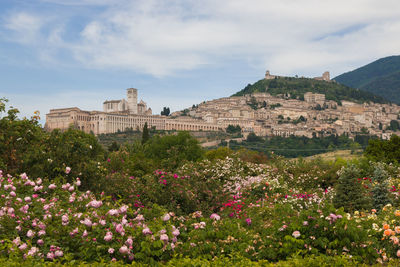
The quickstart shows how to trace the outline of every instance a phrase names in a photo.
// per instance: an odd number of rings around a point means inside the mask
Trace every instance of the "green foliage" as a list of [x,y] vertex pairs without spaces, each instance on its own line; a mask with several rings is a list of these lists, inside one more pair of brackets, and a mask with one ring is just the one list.
[[374,165],[375,169],[372,177],[373,179],[373,185],[374,183],[372,190],[373,204],[373,208],[379,210],[388,204],[392,204],[390,199],[389,197],[388,184],[388,180],[389,176],[382,163],[378,163]]
[[67,178],[69,182],[76,177],[81,177],[83,188],[92,188],[97,182],[98,177],[102,172],[101,163],[104,159],[105,151],[99,143],[94,135],[88,134],[78,130],[69,129],[63,133],[56,129],[40,141],[44,144],[41,150],[32,151],[28,158],[24,161],[23,172],[29,172],[33,175],[39,177],[45,177],[52,179],[64,174],[66,167],[70,167],[71,171]]
[[400,56],[389,56],[391,57],[382,58],[378,60],[350,72],[345,73],[334,78],[338,82],[354,88],[358,88],[362,90],[376,94],[396,103],[400,103],[400,99],[398,90],[400,83]]
[[270,105],[270,109],[274,109],[278,107],[279,107],[283,106],[279,103],[275,104]]
[[396,135],[392,135],[390,140],[370,140],[368,145],[364,153],[367,158],[374,161],[381,161],[387,163],[400,163],[400,137]]
[[336,187],[337,192],[333,200],[333,202],[336,208],[343,207],[345,211],[349,212],[353,212],[356,210],[370,209],[371,207],[370,199],[368,197],[368,193],[363,187],[361,183],[358,179],[360,176],[360,171],[353,164],[345,168],[342,168]]
[[205,158],[211,161],[213,161],[219,159],[224,159],[232,156],[234,152],[230,149],[226,147],[218,147],[217,149],[213,149],[206,152],[205,153]]
[[388,128],[386,129],[389,130],[396,131],[400,130],[400,125],[398,121],[396,120],[391,120]]
[[241,127],[238,125],[234,126],[236,125],[228,125],[227,129],[226,127],[226,132],[231,134],[240,133],[241,131]]
[[194,161],[198,160],[202,158],[204,153],[197,140],[190,135],[189,132],[180,132],[176,135],[169,135],[161,137],[159,136],[155,136],[148,141],[148,145],[145,150],[145,155],[150,158],[154,160],[160,168],[169,169],[174,169],[181,165],[187,161]]
[[114,151],[118,151],[120,147],[120,145],[115,141],[113,141],[111,145],[108,147],[108,151],[112,152]]
[[[260,80],[252,85],[248,85],[242,90],[232,96],[240,96],[260,92],[267,92],[270,94],[275,96],[280,95],[289,95],[293,98],[304,99],[304,93],[309,92],[325,94],[327,100],[331,100],[335,101],[339,104],[343,100],[353,101],[359,103],[369,102],[384,103],[388,102],[384,98],[374,95],[371,93],[355,89],[333,82],[320,81],[306,78],[300,78],[284,77],[271,80]],[[269,107],[272,108],[273,104]]]
[[[26,161],[30,158],[32,153],[36,153],[43,150],[45,145],[43,140],[46,135],[38,123],[38,118],[36,116],[29,120],[25,118],[20,120],[17,116],[19,112],[16,108],[10,108],[7,112],[5,116],[0,119],[0,168],[10,173],[23,173]],[[5,112],[5,99],[0,99],[0,113]]]
[[263,140],[263,138],[258,136],[253,132],[251,132],[247,137],[246,141],[251,143],[254,142],[262,142]]
[[161,115],[165,116],[169,116],[170,114],[170,108],[168,107],[163,107],[163,110],[161,111]]
[[[259,106],[259,104],[256,99],[255,97],[251,97],[250,100],[251,101],[246,103],[254,110],[257,110]],[[262,107],[262,104],[261,105]]]
[[[1,165],[19,175],[10,176],[4,171],[0,173],[0,265],[15,266],[67,265],[122,266],[125,262],[133,265],[202,266],[224,266],[228,264],[235,266],[349,266],[374,263],[389,258],[387,264],[396,266],[398,245],[394,244],[398,235],[400,170],[396,164],[373,163],[364,158],[353,160],[351,166],[341,159],[330,162],[320,160],[290,160],[245,149],[234,150],[224,147],[204,152],[196,140],[187,132],[164,136],[155,136],[143,144],[139,139],[114,151],[105,151],[94,136],[76,130],[45,132],[37,124],[36,118],[20,120],[16,117],[16,110],[11,110],[0,120]],[[331,147],[350,142],[345,135],[304,140]],[[246,143],[262,147],[271,140],[252,136]],[[302,138],[292,137],[288,139],[277,139],[276,148],[284,147],[284,142],[301,143]],[[63,249],[64,255],[51,262],[45,256],[53,250]],[[34,246],[41,252],[33,257],[26,254]],[[119,249],[129,244],[129,256]],[[381,229],[384,224],[392,230],[388,234]],[[112,232],[112,240],[105,239],[107,233]],[[124,234],[117,230],[118,224],[124,229]],[[0,112],[5,111],[4,106],[0,100]],[[359,140],[360,144],[366,141],[363,134]],[[380,211],[367,212],[372,206]],[[31,178],[19,174],[26,171]],[[100,194],[84,192],[88,189]],[[7,153],[13,154],[14,163]]]
[[362,90],[367,91],[372,93],[383,97],[397,104],[400,104],[399,89],[398,90],[400,83],[400,73],[399,71],[395,73],[394,73],[381,77],[377,77],[376,79],[360,88]]
[[271,153],[272,150],[274,154],[292,158],[302,156],[309,156],[321,153],[337,150],[350,149],[354,148],[353,144],[357,141],[362,148],[368,144],[368,140],[376,137],[368,135],[357,135],[354,141],[346,136],[344,135],[339,136],[333,135],[322,137],[316,137],[310,138],[306,137],[294,136],[285,137],[275,136],[266,138],[255,136],[250,133],[249,136],[251,138],[241,142],[241,143],[233,141],[229,143],[231,149],[236,150],[242,148],[253,150],[266,153]]
[[149,133],[147,122],[146,121],[143,128],[142,137],[142,144],[145,144],[149,139],[150,138]]

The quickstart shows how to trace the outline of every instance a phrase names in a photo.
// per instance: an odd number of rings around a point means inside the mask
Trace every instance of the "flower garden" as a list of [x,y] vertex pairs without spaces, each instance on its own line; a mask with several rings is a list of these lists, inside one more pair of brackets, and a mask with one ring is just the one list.
[[[248,163],[238,159],[228,158],[212,162],[206,160],[182,166],[179,171],[175,173],[158,170],[145,177],[109,177],[111,184],[123,181],[129,196],[125,199],[103,193],[98,194],[80,190],[81,180],[75,177],[72,183],[65,182],[71,171],[69,167],[65,168],[65,177],[55,181],[49,181],[36,177],[30,177],[24,173],[16,177],[0,172],[0,221],[1,257],[6,258],[65,263],[74,262],[92,262],[160,264],[183,263],[189,259],[210,262],[223,259],[247,261],[246,265],[251,263],[264,264],[319,256],[335,258],[344,264],[398,263],[400,255],[399,239],[400,233],[400,209],[395,208],[398,198],[396,187],[400,177],[400,169],[389,165],[375,164],[375,175],[378,171],[392,173],[388,180],[388,198],[391,204],[384,205],[379,209],[345,210],[334,206],[338,188],[319,187],[326,171],[315,169],[314,173],[295,174],[288,163],[278,166]],[[363,189],[364,197],[374,199],[367,187],[362,182],[370,180],[353,178],[353,183]],[[339,180],[353,167],[341,167],[338,172]]]
[[396,164],[388,164],[361,157],[350,162],[338,159],[334,162],[296,160],[272,157],[266,159],[248,151],[233,151],[221,149],[200,153],[198,157],[192,158],[201,148],[185,133],[170,137],[162,137],[144,144],[128,145],[118,151],[108,152],[101,149],[94,137],[74,130],[49,134],[37,129],[34,121],[12,119],[8,116],[0,121],[1,154],[0,189],[0,265],[21,266],[61,265],[118,266],[128,264],[143,266],[223,266],[229,264],[235,266],[366,266],[377,265],[398,266],[400,257],[400,167]]

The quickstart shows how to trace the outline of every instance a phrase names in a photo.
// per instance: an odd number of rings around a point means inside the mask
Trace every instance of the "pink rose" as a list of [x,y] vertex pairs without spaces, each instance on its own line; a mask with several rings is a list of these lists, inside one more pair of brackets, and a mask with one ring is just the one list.
[[35,234],[36,233],[31,230],[28,230],[27,235],[27,237],[32,238]]
[[47,255],[47,259],[53,260],[55,256],[53,252],[48,252]]
[[82,235],[82,237],[87,237],[88,235],[87,229],[86,231],[85,229]]
[[106,213],[112,216],[117,215],[115,216],[119,215],[119,211],[115,209],[112,209],[110,210]]
[[133,240],[130,238],[128,238],[125,243],[126,245],[131,246],[133,245]]
[[54,257],[62,257],[63,255],[63,251],[59,250],[57,250],[54,255],[56,256]]
[[20,237],[16,237],[18,238],[16,238],[12,241],[17,247],[19,245],[21,241]]
[[90,202],[86,205],[89,207],[98,208],[103,205],[102,201],[98,201],[94,200]]
[[176,229],[171,233],[175,236],[179,236],[180,234],[180,233],[179,229]]
[[125,246],[122,246],[119,250],[120,253],[123,254],[127,254],[129,251],[128,247],[124,245]]
[[19,246],[19,248],[21,251],[26,249],[27,248],[27,244],[25,243],[23,243],[23,244]]
[[14,209],[13,208],[9,208],[7,211],[8,216],[9,215],[13,215],[14,213]]
[[70,167],[66,167],[65,172],[67,174],[69,174],[71,170],[71,168]]
[[55,189],[57,186],[55,184],[51,184],[47,187],[50,189]]
[[41,230],[38,232],[38,236],[41,236],[46,234],[47,233],[43,230]]
[[117,233],[121,234],[123,236],[125,233],[124,229],[122,225],[123,224],[117,224],[116,227],[116,229],[115,229]]
[[168,213],[166,214],[162,217],[163,222],[164,221],[168,221],[170,219],[170,215]]
[[294,231],[292,234],[293,237],[296,238],[300,237],[300,235],[301,235],[299,231]]
[[210,218],[218,221],[219,219],[220,221],[220,216],[218,214],[214,213],[210,215]]
[[251,218],[247,218],[246,221],[247,225],[251,225],[252,221]]
[[168,235],[164,234],[163,233],[160,237],[160,240],[166,242],[170,239],[169,238]]
[[68,215],[66,214],[65,213],[62,217],[62,225],[68,225],[69,221]]
[[111,232],[107,232],[104,238],[105,241],[108,242],[112,240],[112,233]]
[[85,218],[85,220],[81,221],[80,222],[88,227],[91,227],[92,225],[92,223],[90,219],[89,218]]
[[119,213],[126,213],[128,209],[128,206],[124,205],[119,208]]
[[144,216],[140,214],[136,216],[135,220],[140,221],[144,221]]
[[152,233],[150,229],[146,227],[146,228],[143,229],[142,233],[145,235],[151,235]]

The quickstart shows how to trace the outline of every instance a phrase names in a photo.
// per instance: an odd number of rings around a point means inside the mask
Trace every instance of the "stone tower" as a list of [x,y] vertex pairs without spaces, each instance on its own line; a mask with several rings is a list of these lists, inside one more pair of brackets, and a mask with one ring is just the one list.
[[330,81],[330,75],[329,71],[327,71],[323,73],[322,76],[322,80],[326,81]]
[[127,91],[127,95],[128,109],[130,114],[138,114],[137,99],[137,89],[133,88],[128,88]]

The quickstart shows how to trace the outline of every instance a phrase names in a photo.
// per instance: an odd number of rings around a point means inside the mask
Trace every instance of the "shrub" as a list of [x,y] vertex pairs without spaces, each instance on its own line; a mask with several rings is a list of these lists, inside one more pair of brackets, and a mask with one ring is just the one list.
[[203,157],[203,151],[199,144],[197,140],[191,136],[188,132],[180,132],[176,135],[169,135],[161,137],[159,136],[155,136],[147,142],[148,145],[145,149],[145,155],[150,158],[154,160],[159,167],[165,169],[169,170],[173,170],[180,166],[185,162],[190,161],[197,161]]
[[343,207],[346,212],[352,212],[356,210],[369,209],[371,208],[370,198],[367,191],[363,187],[361,183],[356,179],[359,178],[360,172],[353,164],[349,166],[341,169],[340,174],[336,188],[337,192],[333,200],[334,205],[338,208]]
[[384,206],[392,203],[389,197],[389,190],[388,180],[389,176],[385,169],[383,165],[379,163],[378,163],[376,164],[375,165],[375,169],[373,175],[373,180],[374,185],[372,189],[373,205],[375,209],[379,210]]

